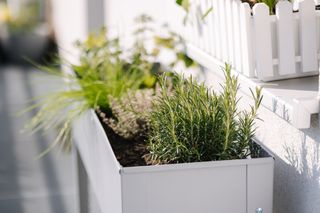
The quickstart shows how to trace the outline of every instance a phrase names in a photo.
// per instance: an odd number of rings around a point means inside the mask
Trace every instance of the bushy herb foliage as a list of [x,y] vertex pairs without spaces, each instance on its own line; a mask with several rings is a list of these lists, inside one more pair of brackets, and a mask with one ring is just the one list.
[[[99,109],[109,117],[114,116],[110,107],[110,97],[116,99],[121,97],[129,91],[133,91],[146,88],[154,88],[158,74],[164,72],[163,67],[155,60],[162,48],[171,49],[178,55],[180,53],[170,45],[175,45],[179,39],[170,37],[174,35],[169,33],[169,37],[155,37],[150,38],[155,40],[157,51],[147,51],[144,45],[147,38],[143,36],[153,31],[148,27],[152,19],[147,16],[143,15],[137,19],[137,29],[135,33],[136,41],[132,48],[128,49],[122,49],[119,38],[108,39],[106,29],[102,29],[99,33],[93,33],[83,42],[76,42],[80,52],[80,64],[72,64],[63,60],[63,66],[68,66],[74,73],[68,74],[51,67],[39,66],[40,70],[44,70],[62,80],[63,78],[67,83],[68,90],[63,89],[52,94],[40,98],[37,103],[26,110],[38,108],[38,112],[25,127],[27,131],[49,130],[54,128],[58,130],[57,137],[47,150],[42,154],[44,155],[56,145],[59,144],[68,149],[71,147],[70,139],[71,127],[73,121],[83,113],[89,109]],[[190,64],[191,59],[187,62]],[[177,57],[177,60],[181,59]]]
[[150,158],[153,163],[176,163],[206,161],[217,160],[242,159],[250,156],[250,142],[255,131],[254,122],[257,115],[257,111],[262,99],[260,89],[256,89],[256,93],[252,93],[255,102],[250,111],[239,111],[237,93],[239,87],[237,77],[231,75],[231,67],[226,64],[225,71],[225,83],[222,87],[222,93],[218,94],[213,91],[208,89],[204,84],[198,84],[192,77],[185,79],[177,74],[173,78],[174,83],[173,88],[173,92],[168,93],[166,85],[167,78],[164,76],[161,81],[162,89],[161,99],[157,99],[154,110],[151,115],[151,123],[152,129],[149,141]]
[[117,134],[121,136],[126,139],[133,140],[144,140],[146,137],[150,129],[150,114],[153,108],[153,100],[157,97],[154,89],[142,89],[132,92],[130,92],[126,95],[118,99],[110,97],[110,104],[114,117],[108,117],[105,113],[98,109],[97,111],[103,122],[107,125]]

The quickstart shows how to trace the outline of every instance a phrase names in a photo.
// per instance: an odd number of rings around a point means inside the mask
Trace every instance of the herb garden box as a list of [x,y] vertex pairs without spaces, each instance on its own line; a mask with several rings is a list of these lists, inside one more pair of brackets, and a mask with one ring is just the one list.
[[258,208],[262,208],[264,212],[272,212],[273,186],[273,174],[274,160],[272,156],[266,152],[261,158],[239,160],[217,161],[196,163],[161,165],[130,167],[122,167],[117,160],[104,130],[95,112],[91,110],[83,114],[73,125],[73,137],[78,151],[80,155],[102,212],[122,213],[175,213],[179,212],[188,213],[200,212],[205,213],[213,212],[234,213],[253,213]]

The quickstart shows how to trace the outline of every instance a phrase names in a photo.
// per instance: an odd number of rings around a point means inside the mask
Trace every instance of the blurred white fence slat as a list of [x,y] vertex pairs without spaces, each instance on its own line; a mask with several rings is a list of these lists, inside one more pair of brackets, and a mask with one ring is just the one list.
[[214,36],[215,36],[214,40],[216,49],[215,53],[215,58],[219,60],[220,59],[222,59],[221,42],[221,36],[220,36],[222,32],[221,33],[220,22],[220,17],[221,19],[220,12],[222,12],[218,9],[219,7],[220,0],[211,0],[213,1],[214,15],[213,13],[214,19],[214,26],[212,26],[214,29]]
[[283,75],[292,74],[296,72],[295,63],[295,55],[294,32],[294,28],[292,8],[292,4],[287,1],[280,1],[276,6],[277,25],[278,35],[278,51],[279,63],[278,67],[279,75]]
[[303,72],[314,71],[318,70],[317,48],[316,29],[316,16],[315,5],[313,0],[306,0],[299,3],[300,19],[300,25],[301,47],[301,55],[302,63],[301,61],[302,70]]
[[236,70],[240,72],[242,71],[241,66],[242,62],[241,43],[241,36],[242,36],[240,32],[240,17],[239,12],[240,8],[240,1],[236,0],[233,0],[232,3],[233,24],[234,45],[234,66]]
[[242,61],[242,73],[249,77],[254,77],[255,75],[254,70],[254,66],[253,45],[253,26],[251,16],[251,11],[250,7],[248,3],[242,3],[240,7],[240,27],[241,41]]
[[211,8],[211,12],[208,15],[207,19],[208,23],[208,27],[210,43],[209,54],[212,54],[210,55],[215,56],[215,49],[216,51],[215,41],[214,36],[215,38],[215,27],[212,26],[216,26],[214,24],[214,12],[212,12],[213,6],[213,2],[212,0],[208,0],[208,8]]
[[228,57],[229,61],[226,62],[230,63],[233,67],[234,65],[234,53],[235,47],[234,45],[235,35],[233,31],[233,22],[232,16],[233,18],[234,14],[232,14],[232,8],[231,6],[232,0],[225,0],[225,6],[227,30],[226,34],[227,38],[228,52]]
[[228,53],[228,48],[226,32],[227,32],[227,26],[226,21],[227,21],[226,17],[225,8],[225,1],[227,0],[217,0],[219,3],[219,8],[218,8],[220,11],[220,20],[221,44],[222,55],[221,59],[226,62],[229,62]]
[[255,42],[256,66],[258,78],[262,79],[269,78],[274,76],[273,69],[272,47],[271,38],[271,25],[268,6],[262,3],[258,3],[253,7],[254,29]]

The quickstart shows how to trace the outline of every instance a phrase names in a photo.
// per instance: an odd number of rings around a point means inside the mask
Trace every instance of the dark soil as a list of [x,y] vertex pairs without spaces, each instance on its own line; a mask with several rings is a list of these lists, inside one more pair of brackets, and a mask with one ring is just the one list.
[[146,141],[145,139],[141,138],[138,140],[128,140],[117,134],[107,125],[103,122],[102,123],[101,118],[98,113],[97,114],[104,129],[107,135],[114,152],[117,159],[121,165],[125,167],[140,166],[144,166],[149,164],[151,164],[147,162],[147,157],[148,153]]
[[[149,157],[149,152],[148,152],[146,139],[141,138],[136,140],[128,140],[117,134],[106,124],[102,120],[98,112],[97,114],[101,123],[107,135],[115,155],[120,164],[124,167],[142,166],[151,165],[152,163]],[[251,158],[269,157],[270,155],[258,144],[253,141],[250,146],[251,154]]]

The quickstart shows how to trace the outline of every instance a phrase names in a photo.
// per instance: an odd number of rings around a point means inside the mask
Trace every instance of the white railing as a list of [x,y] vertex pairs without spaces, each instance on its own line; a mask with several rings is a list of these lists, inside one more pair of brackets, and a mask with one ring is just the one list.
[[[293,12],[293,5],[287,1],[280,1],[276,7],[276,15],[269,15],[269,8],[264,4],[258,4],[254,6],[252,10],[247,3],[243,3],[239,0],[192,0],[187,23],[183,28],[183,35],[187,43],[191,44],[200,49],[221,62],[228,62],[232,64],[235,70],[249,77],[256,77],[261,80],[266,81],[300,77],[314,75],[318,74],[319,46],[320,16],[320,11],[315,11],[315,4],[313,0],[305,0],[299,3],[299,12]],[[202,20],[201,16],[205,11],[212,6],[213,11]]]

